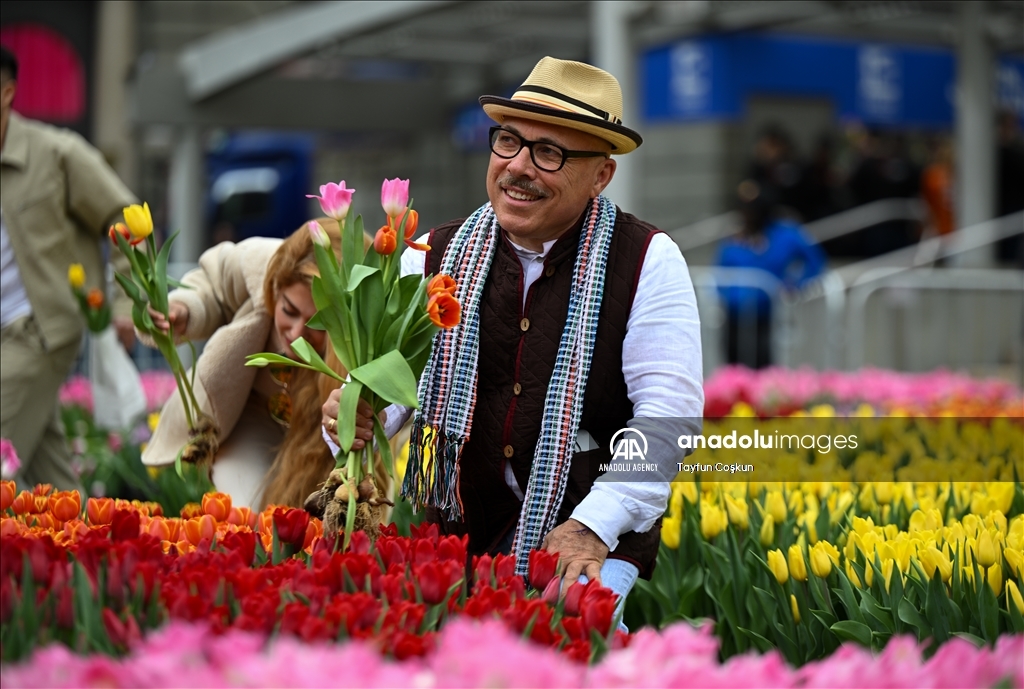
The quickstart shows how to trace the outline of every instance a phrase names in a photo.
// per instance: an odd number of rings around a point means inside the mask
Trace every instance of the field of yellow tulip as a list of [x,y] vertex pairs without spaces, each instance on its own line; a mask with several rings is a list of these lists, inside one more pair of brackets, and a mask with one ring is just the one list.
[[[640,581],[627,605],[626,624],[664,625],[680,619],[712,618],[724,658],[751,649],[778,649],[795,665],[826,656],[850,639],[877,651],[893,636],[911,634],[934,648],[955,636],[993,646],[1000,634],[1024,632],[1024,494],[1022,490],[1024,433],[1020,419],[867,418],[857,427],[861,440],[856,451],[760,451],[756,460],[781,472],[777,482],[729,481],[729,475],[680,473],[663,526],[661,551],[652,581]],[[737,403],[731,416],[705,423],[705,436],[740,427],[768,433],[787,419],[754,419],[748,406]],[[738,451],[721,449],[702,456],[701,463],[735,463]],[[831,409],[796,412],[798,417],[830,416]],[[922,480],[940,474],[943,480]]]

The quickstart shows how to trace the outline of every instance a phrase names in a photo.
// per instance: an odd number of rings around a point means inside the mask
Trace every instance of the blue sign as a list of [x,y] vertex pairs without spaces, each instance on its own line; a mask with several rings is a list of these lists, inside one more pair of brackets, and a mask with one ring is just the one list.
[[[641,58],[644,117],[650,121],[702,120],[741,117],[748,97],[759,94],[786,95],[829,98],[835,105],[839,117],[879,125],[946,127],[953,122],[953,87],[955,79],[955,60],[952,52],[946,49],[759,34],[730,34],[689,39],[647,51]],[[1016,84],[1022,83],[1019,60]]]

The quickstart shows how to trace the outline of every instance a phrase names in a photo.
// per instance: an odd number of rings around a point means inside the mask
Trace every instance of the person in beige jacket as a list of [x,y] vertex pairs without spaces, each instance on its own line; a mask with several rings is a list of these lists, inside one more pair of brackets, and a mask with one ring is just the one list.
[[[327,348],[326,333],[305,326],[316,310],[311,293],[311,279],[317,272],[311,236],[306,224],[286,239],[252,238],[238,243],[224,242],[202,253],[198,268],[186,274],[181,281],[187,288],[174,290],[169,296],[169,322],[151,309],[155,324],[166,331],[172,328],[178,341],[208,340],[195,368],[195,395],[203,411],[211,417],[219,431],[219,448],[213,462],[212,478],[217,490],[230,494],[234,505],[258,508],[263,504],[263,488],[289,428],[319,438],[320,408],[318,402],[301,418],[292,418],[290,401],[281,405],[282,392],[294,398],[298,389],[316,383],[316,378],[300,368],[278,369],[245,367],[246,356],[268,350],[295,358],[289,344],[301,336],[323,354]],[[180,397],[174,394],[165,405],[157,427],[141,458],[149,466],[170,465],[188,440],[188,430]],[[340,254],[340,237],[337,223],[328,219],[318,220]],[[334,464],[328,453],[323,463],[321,482]]]
[[[76,360],[85,326],[68,281],[68,268],[73,262],[84,265],[88,287],[105,287],[105,273],[100,241],[110,223],[118,219],[123,208],[137,201],[95,148],[74,132],[21,117],[11,109],[17,86],[17,61],[11,52],[0,46],[0,187],[0,342],[0,436],[11,440],[23,463],[15,478],[22,488],[46,482],[61,490],[83,489],[73,470],[58,407],[58,391]],[[115,324],[122,335],[131,335],[130,302],[123,296],[114,302]]]

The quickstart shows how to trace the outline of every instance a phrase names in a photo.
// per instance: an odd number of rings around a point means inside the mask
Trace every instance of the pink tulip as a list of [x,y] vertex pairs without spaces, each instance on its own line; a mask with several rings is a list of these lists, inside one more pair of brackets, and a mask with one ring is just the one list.
[[310,220],[307,224],[313,243],[328,249],[331,247],[330,238],[320,224],[314,220]]
[[3,437],[0,441],[0,475],[4,479],[13,479],[20,467],[21,463],[15,448],[12,442]]
[[307,198],[317,198],[324,214],[335,219],[340,223],[347,217],[351,204],[352,196],[355,190],[346,188],[346,183],[343,179],[340,184],[328,183],[320,187],[320,196],[312,195],[307,195]]
[[396,178],[392,180],[385,179],[382,185],[381,196],[381,203],[384,210],[389,218],[398,218],[405,210],[408,204],[409,192],[409,180],[403,180]]

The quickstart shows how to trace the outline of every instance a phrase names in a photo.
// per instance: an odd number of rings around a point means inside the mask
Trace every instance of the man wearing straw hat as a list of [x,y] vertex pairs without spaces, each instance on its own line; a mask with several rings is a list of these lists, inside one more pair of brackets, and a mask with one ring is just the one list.
[[[467,218],[436,227],[425,239],[429,252],[405,251],[404,273],[449,274],[455,278],[463,311],[462,325],[438,334],[421,382],[403,493],[422,506],[445,533],[468,534],[471,552],[513,552],[521,575],[527,572],[529,551],[540,547],[558,553],[566,585],[583,576],[600,580],[624,598],[639,575],[649,577],[659,548],[661,519],[682,451],[675,447],[676,433],[645,457],[659,469],[642,475],[603,470],[612,457],[614,433],[625,428],[651,428],[651,419],[675,418],[674,430],[699,434],[703,407],[701,349],[696,305],[687,267],[676,245],[664,233],[619,209],[601,193],[616,172],[615,155],[627,155],[642,143],[641,135],[621,123],[622,99],[615,77],[588,64],[545,57],[510,99],[484,95],[479,102],[497,125],[490,130],[491,156],[486,180],[490,202]],[[395,431],[408,416],[407,410],[389,409],[387,428]],[[337,417],[334,399],[324,406],[328,418]]]

